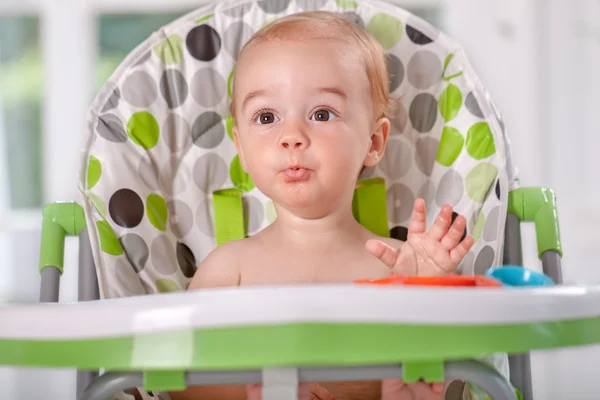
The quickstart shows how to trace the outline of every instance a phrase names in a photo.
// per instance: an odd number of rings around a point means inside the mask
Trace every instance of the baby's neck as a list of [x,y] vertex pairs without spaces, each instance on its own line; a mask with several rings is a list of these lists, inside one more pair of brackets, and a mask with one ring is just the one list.
[[364,230],[360,224],[355,220],[350,210],[329,214],[323,217],[310,219],[301,217],[289,212],[279,212],[277,219],[269,228],[271,235],[276,235],[277,241],[302,249],[310,249],[310,251],[329,251],[338,247],[342,247],[347,246],[349,242],[362,241]]

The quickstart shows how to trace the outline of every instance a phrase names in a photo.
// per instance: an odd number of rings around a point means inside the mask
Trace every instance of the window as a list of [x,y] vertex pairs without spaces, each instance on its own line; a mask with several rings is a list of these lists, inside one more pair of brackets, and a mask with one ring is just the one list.
[[34,16],[0,16],[0,212],[4,209],[16,209],[37,208],[41,206],[42,199],[41,149],[43,84],[43,78],[39,37],[39,19]]
[[176,13],[162,14],[103,14],[98,16],[98,25],[97,38],[99,51],[94,84],[95,90],[99,90],[102,85],[110,76],[127,55],[147,38],[157,29],[171,22],[185,14],[185,11]]

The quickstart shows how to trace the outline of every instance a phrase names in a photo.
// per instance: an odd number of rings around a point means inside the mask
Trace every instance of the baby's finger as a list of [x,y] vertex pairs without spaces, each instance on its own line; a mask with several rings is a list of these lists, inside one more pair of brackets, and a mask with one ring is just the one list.
[[465,232],[466,224],[466,219],[462,216],[458,215],[455,219],[447,233],[442,237],[441,243],[444,248],[449,251],[456,247]]
[[415,234],[422,233],[426,232],[426,214],[425,203],[423,199],[419,198],[414,201],[413,209],[409,224],[408,230],[408,234],[415,233]]
[[474,238],[471,236],[467,236],[460,244],[450,251],[450,257],[457,266],[463,259],[472,247],[474,243]]
[[452,220],[452,207],[446,204],[442,208],[429,231],[428,235],[438,242],[445,235],[449,227]]
[[398,256],[398,251],[390,246],[378,240],[368,240],[366,243],[365,248],[368,252],[377,258],[381,261],[387,266],[391,269],[395,266]]
[[444,383],[441,382],[438,382],[430,384],[431,389],[435,394],[439,394],[443,393],[444,389]]

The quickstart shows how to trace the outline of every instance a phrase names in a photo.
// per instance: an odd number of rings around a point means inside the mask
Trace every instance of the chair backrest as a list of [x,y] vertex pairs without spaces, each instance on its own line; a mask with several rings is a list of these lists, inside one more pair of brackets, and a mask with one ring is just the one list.
[[229,115],[232,73],[240,49],[250,36],[268,22],[291,13],[316,9],[341,12],[367,28],[383,46],[387,54],[392,94],[402,99],[402,106],[393,119],[393,130],[384,160],[375,168],[365,170],[363,178],[382,176],[387,183],[388,226],[393,237],[404,238],[413,200],[418,196],[425,198],[430,218],[447,202],[468,219],[468,232],[478,240],[461,267],[463,273],[478,273],[501,262],[508,187],[515,184],[501,119],[459,45],[418,17],[385,2],[373,0],[227,0],[207,5],[156,31],[125,59],[98,94],[89,112],[88,135],[81,166],[80,181],[102,298],[136,295],[184,289],[203,258],[216,246],[212,194],[219,189],[236,188],[242,190],[247,232],[250,236],[276,219],[272,203],[258,191],[241,168],[231,138],[232,119]]

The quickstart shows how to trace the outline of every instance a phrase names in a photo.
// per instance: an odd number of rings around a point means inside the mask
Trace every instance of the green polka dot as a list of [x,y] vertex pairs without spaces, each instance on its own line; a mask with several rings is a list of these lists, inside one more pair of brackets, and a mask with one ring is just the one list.
[[444,166],[448,167],[452,165],[458,157],[462,150],[464,143],[463,135],[455,128],[446,126],[443,130],[436,158],[437,162]]
[[238,155],[236,155],[232,161],[230,168],[230,177],[233,183],[237,188],[247,192],[252,190],[255,186],[250,177],[243,169]]
[[180,36],[176,35],[172,35],[158,44],[153,47],[155,52],[165,65],[179,64],[183,57],[183,42]]
[[473,168],[466,178],[466,184],[465,184],[467,192],[471,199],[477,202],[482,203],[491,186],[497,175],[498,171],[494,165],[487,163],[482,163]]
[[358,3],[356,1],[352,0],[336,0],[336,3],[339,8],[346,9],[355,9],[358,7]]
[[459,112],[462,105],[463,100],[462,95],[460,90],[456,85],[450,84],[442,93],[439,100],[439,110],[446,122],[451,120],[456,117]]
[[202,23],[207,21],[211,19],[214,15],[215,14],[211,14],[207,15],[201,18],[196,21],[198,23]]
[[90,156],[88,166],[87,182],[87,186],[88,190],[92,188],[96,185],[100,178],[102,172],[102,168],[100,163],[98,159],[94,156]]
[[107,218],[107,207],[105,202],[97,195],[93,193],[89,192],[86,194],[94,206],[100,216],[105,219]]
[[493,135],[487,122],[478,122],[471,126],[471,127],[468,131],[466,142],[467,151],[474,159],[479,160],[487,158],[493,155],[496,150]]
[[168,279],[161,279],[156,281],[156,286],[159,293],[177,292],[181,291],[178,285],[173,281]]
[[146,206],[146,210],[149,220],[153,226],[162,231],[165,231],[167,223],[168,217],[168,210],[166,202],[162,197],[156,194],[150,194],[147,199]]
[[133,114],[128,123],[127,129],[129,137],[133,140],[133,142],[143,147],[147,150],[149,150],[155,146],[159,137],[160,128],[155,118],[148,112],[143,111]]
[[231,72],[228,78],[228,84],[227,82],[228,90],[228,94],[230,99],[234,98],[233,97],[233,82],[235,67]]
[[276,220],[277,216],[273,201],[269,201],[266,206],[266,212],[267,220],[270,222],[268,223],[272,223]]
[[379,42],[384,48],[386,51],[392,48],[401,40],[403,33],[403,25],[401,21],[394,17],[384,13],[379,13],[372,18],[369,23],[367,29]]
[[120,242],[114,233],[112,229],[106,220],[97,222],[97,227],[100,239],[101,248],[103,252],[111,255],[118,256],[123,254],[123,249]]
[[484,213],[480,212],[475,225],[473,231],[472,235],[475,241],[478,241],[481,236],[484,227],[485,221]]
[[226,119],[226,127],[229,138],[233,141],[233,135],[232,130],[234,126],[235,122],[235,120],[233,116],[229,115]]

